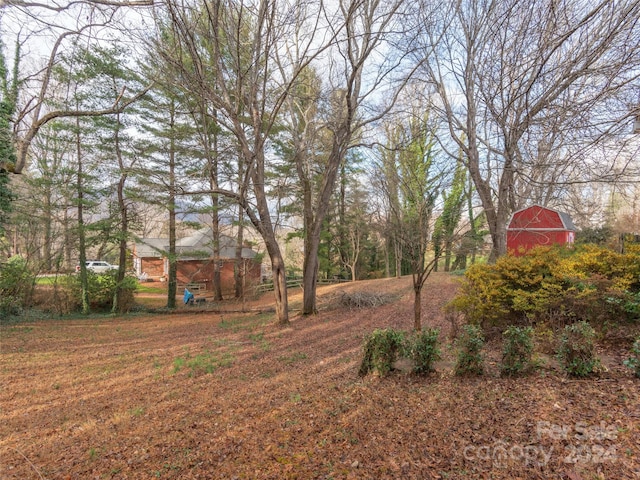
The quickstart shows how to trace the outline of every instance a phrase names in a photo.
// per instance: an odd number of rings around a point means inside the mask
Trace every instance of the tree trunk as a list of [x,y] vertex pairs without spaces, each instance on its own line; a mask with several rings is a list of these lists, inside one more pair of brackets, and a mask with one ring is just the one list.
[[275,241],[275,236],[267,242],[266,247],[270,257],[272,265],[272,271],[276,309],[276,313],[279,325],[289,325],[288,312],[288,304],[286,278],[285,264],[278,245]]
[[344,160],[346,146],[350,137],[349,125],[342,125],[339,131],[335,133],[332,148],[327,161],[327,165],[321,188],[318,196],[311,229],[304,232],[307,237],[305,245],[309,253],[305,252],[306,266],[303,272],[303,283],[305,287],[303,295],[303,315],[311,315],[317,312],[316,304],[317,276],[319,265],[318,255],[321,229],[328,209],[340,166]]
[[63,246],[64,250],[64,256],[65,266],[69,271],[73,271],[74,267],[72,257],[72,248],[73,238],[72,231],[70,225],[69,214],[69,210],[65,207],[63,215],[63,222],[65,245]]
[[[276,302],[276,315],[278,319],[278,324],[283,326],[289,324],[288,313],[288,300],[287,295],[286,274],[283,261],[281,257],[276,257],[276,265],[273,265],[272,269],[274,282],[274,291]],[[274,260],[272,257],[272,264]]]
[[[265,179],[263,150],[256,148],[256,161],[251,176],[252,180],[258,218],[247,209],[250,219],[263,238],[272,266],[272,273],[277,316],[279,325],[289,325],[285,263],[279,246],[270,213],[269,205],[264,187]],[[242,154],[247,158],[251,157],[250,152],[246,151]],[[239,201],[244,202],[245,196],[241,193]]]
[[[212,234],[214,263],[213,268],[213,286],[214,300],[219,301],[223,300],[220,268],[221,267],[220,252],[220,218],[219,214],[220,202],[220,196],[216,193],[211,193],[212,211]],[[213,133],[213,144],[210,152],[209,147],[208,138],[205,134],[205,146],[208,152],[210,184],[211,190],[214,191],[218,189],[218,162],[219,158],[218,137],[217,111],[213,111],[213,115],[215,123]],[[207,119],[206,112],[203,112],[203,119]]]
[[338,223],[339,245],[339,252],[341,263],[344,265],[348,264],[347,247],[346,207],[346,189],[347,183],[346,179],[345,162],[342,160],[340,168],[339,196],[338,209]]
[[120,232],[118,232],[119,240],[119,261],[116,279],[116,287],[112,309],[112,313],[124,313],[125,307],[123,296],[123,287],[126,271],[126,260],[128,233],[128,212],[125,195],[125,187],[127,176],[121,150],[119,133],[120,131],[120,115],[117,113],[114,136],[114,145],[120,171],[120,178],[117,187],[117,192],[118,206],[120,214]]
[[[316,299],[316,291],[315,286],[317,282],[319,267],[318,255],[319,251],[319,238],[317,242],[311,240],[311,234],[313,230],[314,222],[314,217],[312,187],[310,179],[311,173],[305,168],[306,164],[299,159],[301,158],[296,158],[295,165],[302,186],[303,200],[303,228],[304,236],[303,240],[304,244],[303,259],[303,280],[302,284],[303,292],[303,302],[302,311],[303,315],[315,314],[317,312]],[[315,250],[312,246],[316,244]]]
[[[482,205],[493,244],[489,258],[489,263],[494,263],[500,256],[506,252],[506,225],[500,226],[504,213],[500,211],[500,206],[496,207],[493,198],[493,192],[491,186],[486,182],[482,176],[477,145],[478,140],[475,134],[475,120],[469,112],[467,128],[468,132],[468,159],[469,171]],[[468,104],[472,104],[471,100],[468,100]],[[473,112],[475,115],[475,108]]]
[[175,211],[176,207],[175,200],[175,186],[172,186],[169,197],[169,245],[168,262],[169,266],[167,282],[167,308],[172,309],[176,308],[177,282],[177,267],[176,244],[176,215]]
[[390,278],[390,249],[389,247],[390,241],[388,237],[389,236],[385,236],[384,245],[384,263],[385,275],[384,273],[385,278]]
[[447,236],[447,240],[445,242],[445,261],[444,270],[445,272],[449,272],[451,268],[451,260],[453,243],[450,239],[448,234]]
[[498,216],[499,219],[503,219],[497,221],[491,234],[493,244],[488,261],[491,263],[495,263],[499,257],[507,253],[506,240],[506,215],[502,215]]
[[88,314],[90,310],[88,287],[88,279],[86,265],[86,240],[84,224],[84,203],[82,157],[80,127],[80,123],[79,118],[76,118],[76,151],[78,164],[77,173],[77,192],[78,198],[77,202],[78,228],[78,237],[79,259],[81,290],[82,314]]
[[423,284],[421,282],[417,282],[414,277],[414,329],[416,332],[420,332],[422,328],[421,323],[421,292]]
[[305,246],[303,266],[303,306],[302,311],[303,315],[308,315],[317,313],[316,294],[317,281],[319,268],[319,262],[318,258],[319,248],[319,237],[317,241],[311,241],[307,235],[305,238]]
[[222,291],[221,278],[220,239],[219,216],[218,212],[219,204],[219,195],[211,195],[213,214],[212,219],[212,231],[213,253],[213,271],[212,286],[215,301],[221,301],[223,298]]
[[400,278],[401,276],[402,249],[400,243],[397,238],[394,238],[395,261],[395,274],[396,278]]
[[176,199],[175,158],[176,154],[175,129],[175,108],[174,101],[172,98],[169,110],[170,119],[169,124],[171,137],[169,144],[169,194],[168,198],[169,220],[169,249],[168,258],[169,266],[167,286],[167,308],[172,309],[176,308],[177,283],[177,266],[176,243]]
[[52,224],[53,210],[51,202],[51,189],[49,185],[46,188],[44,203],[44,231],[43,260],[43,268],[46,272],[50,272],[53,270],[52,265]]
[[123,290],[122,286],[124,281],[126,270],[126,259],[128,231],[128,212],[124,193],[124,189],[127,177],[126,173],[122,173],[120,178],[117,189],[118,204],[120,213],[120,218],[121,230],[119,233],[119,262],[116,280],[116,287],[112,311],[114,313],[123,313],[125,306],[123,300]]
[[235,298],[244,298],[244,284],[243,279],[244,273],[242,253],[244,240],[244,216],[242,207],[239,207],[238,212],[238,229],[236,239],[234,271],[235,291]]

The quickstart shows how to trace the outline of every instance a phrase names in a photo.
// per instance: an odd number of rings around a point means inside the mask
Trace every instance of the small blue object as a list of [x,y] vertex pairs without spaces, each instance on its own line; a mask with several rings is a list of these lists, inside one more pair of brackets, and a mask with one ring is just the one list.
[[194,295],[189,290],[185,288],[183,300],[185,305],[193,302],[194,298]]

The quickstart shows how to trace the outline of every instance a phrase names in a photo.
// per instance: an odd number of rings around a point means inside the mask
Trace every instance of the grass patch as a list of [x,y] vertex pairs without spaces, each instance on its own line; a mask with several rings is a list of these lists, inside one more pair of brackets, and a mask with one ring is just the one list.
[[291,355],[278,357],[278,360],[286,364],[287,365],[291,365],[300,361],[303,360],[307,359],[307,355],[305,353],[299,352],[295,352]]
[[144,407],[135,407],[130,410],[129,413],[132,417],[139,417],[143,415],[145,411]]
[[264,332],[260,332],[256,334],[250,334],[249,336],[250,340],[254,345],[258,345],[261,350],[265,352],[270,351],[271,349],[271,345],[264,337]]
[[140,283],[139,281],[136,291],[138,293],[162,294],[168,293],[166,287],[156,285],[156,282],[148,282]]
[[189,370],[188,377],[193,377],[202,374],[212,374],[219,368],[231,366],[235,362],[235,358],[231,353],[225,352],[221,356],[207,350],[202,353],[192,356],[188,350],[184,356],[176,357],[173,362],[173,368],[172,373],[176,374],[184,368]]
[[291,393],[289,398],[292,403],[299,403],[302,401],[300,393],[296,392],[292,393]]
[[8,329],[8,332],[13,333],[27,333],[31,332],[35,329],[34,328],[30,326],[13,326]]
[[90,460],[96,460],[100,455],[100,449],[91,447],[88,451],[88,456]]
[[266,317],[263,315],[246,315],[242,316],[239,316],[226,319],[223,316],[219,324],[220,328],[236,333],[242,330],[246,330],[251,331],[255,328],[266,326],[269,322],[270,316]]

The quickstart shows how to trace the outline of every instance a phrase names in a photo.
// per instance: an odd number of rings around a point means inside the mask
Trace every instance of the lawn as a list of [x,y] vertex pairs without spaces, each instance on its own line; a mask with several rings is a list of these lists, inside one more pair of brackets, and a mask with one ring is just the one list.
[[[363,336],[379,326],[409,329],[413,325],[411,279],[402,278],[323,287],[320,291],[320,314],[309,318],[294,316],[286,329],[275,326],[269,294],[248,313],[237,313],[220,305],[211,311],[180,309],[177,313],[15,323],[1,326],[0,453],[0,479],[232,479],[331,479],[481,479],[640,479],[640,382],[622,365],[628,340],[618,338],[612,330],[600,348],[604,368],[596,377],[574,381],[560,372],[552,357],[540,356],[540,369],[525,378],[499,378],[500,345],[497,338],[488,343],[486,375],[474,379],[453,376],[454,350],[450,343],[450,324],[440,309],[456,289],[456,278],[440,273],[430,278],[424,292],[424,324],[441,328],[443,356],[435,373],[423,378],[399,370],[384,378],[357,376]],[[343,289],[395,293],[397,300],[381,307],[358,310],[339,307],[338,300]]]

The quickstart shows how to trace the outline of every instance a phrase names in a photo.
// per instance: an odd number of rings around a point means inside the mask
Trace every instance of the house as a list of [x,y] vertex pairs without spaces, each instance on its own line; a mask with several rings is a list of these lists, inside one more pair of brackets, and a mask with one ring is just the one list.
[[533,205],[513,213],[507,227],[507,251],[511,254],[518,256],[538,245],[562,245],[574,243],[576,229],[570,216],[566,213],[538,205]]
[[[177,268],[177,280],[178,284],[198,283],[202,286],[204,290],[213,290],[214,274],[214,266],[217,261],[220,271],[221,283],[223,295],[228,295],[234,293],[234,274],[237,239],[221,234],[220,238],[219,257],[214,257],[212,229],[208,227],[197,231],[193,235],[176,240]],[[154,280],[165,281],[168,276],[169,266],[168,256],[169,242],[167,238],[142,238],[135,243],[133,251],[134,270],[139,277],[144,277]],[[261,276],[261,265],[256,251],[245,245],[242,249],[242,257],[246,271],[245,283],[254,285],[260,282]]]

